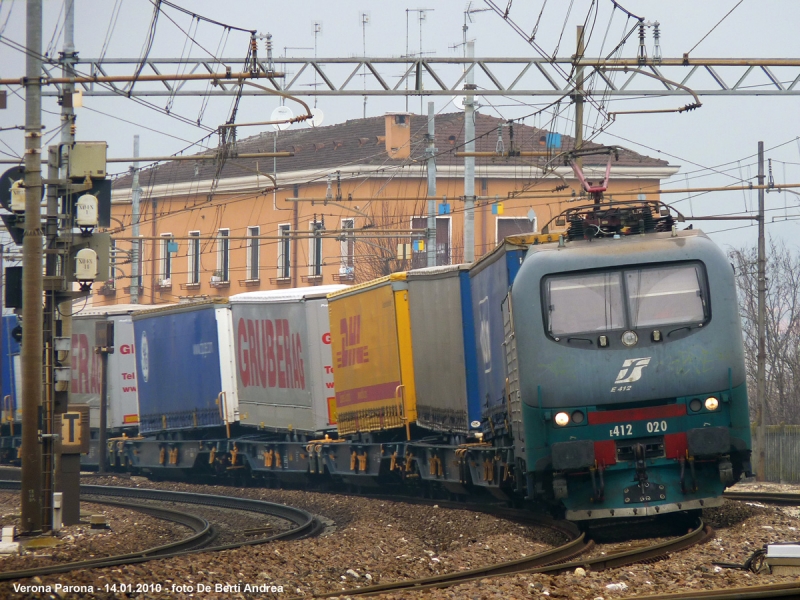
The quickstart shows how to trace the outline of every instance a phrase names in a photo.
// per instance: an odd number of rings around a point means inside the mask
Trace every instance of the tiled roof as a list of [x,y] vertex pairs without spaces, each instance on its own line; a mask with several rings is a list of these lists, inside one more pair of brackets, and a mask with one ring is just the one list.
[[[415,162],[425,160],[427,116],[411,115],[411,159],[391,159],[385,149],[385,116],[349,120],[344,123],[315,128],[297,126],[278,133],[277,150],[295,152],[293,157],[277,159],[278,173],[319,170],[322,175],[348,165],[396,166],[409,161]],[[214,178],[216,170],[215,160],[198,161],[174,161],[160,164],[140,172],[141,186],[167,185],[195,181],[207,181]],[[437,166],[463,165],[463,158],[457,158],[453,152],[464,149],[464,113],[449,113],[436,115],[435,119],[437,158]],[[221,179],[244,177],[259,171],[272,174],[273,158],[227,160],[220,176]],[[476,151],[495,151],[498,143],[497,129],[503,120],[476,112]],[[515,150],[545,150],[544,137],[547,131],[515,123],[513,129]],[[269,130],[236,142],[236,150],[239,154],[273,152],[275,132]],[[651,158],[625,149],[613,164],[620,166],[668,167],[667,161]],[[476,165],[499,164],[516,161],[522,164],[534,164],[547,159],[527,158],[523,157],[510,159],[476,158]],[[601,155],[584,157],[584,165],[605,165],[607,158]],[[114,189],[130,188],[130,175],[115,179]],[[511,148],[509,127],[503,127],[503,144],[506,151]],[[574,138],[562,135],[562,151],[574,147]],[[586,144],[588,148],[598,144]]]

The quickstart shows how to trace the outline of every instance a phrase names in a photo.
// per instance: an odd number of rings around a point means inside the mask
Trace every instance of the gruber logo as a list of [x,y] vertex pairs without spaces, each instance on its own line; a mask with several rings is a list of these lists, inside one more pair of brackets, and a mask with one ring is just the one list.
[[101,370],[100,355],[95,353],[89,343],[88,335],[73,332],[71,346],[71,393],[96,394],[101,393],[101,385],[100,374]]
[[361,339],[361,320],[360,315],[347,318],[340,319],[340,331],[342,342],[341,347],[341,351],[337,352],[337,368],[344,368],[360,364],[364,364],[369,362],[368,345],[360,345]]
[[484,373],[490,373],[492,369],[491,340],[489,302],[488,295],[479,302],[480,327],[479,334],[479,338],[484,366]]
[[614,383],[616,384],[631,383],[637,381],[641,378],[643,369],[649,364],[651,357],[645,357],[647,358],[627,359],[624,361],[621,369]]
[[302,342],[300,334],[292,331],[288,319],[271,319],[255,320],[239,318],[237,339],[239,364],[239,374],[244,387],[305,389],[304,363]]
[[145,331],[143,331],[141,337],[140,346],[141,364],[141,368],[144,381],[148,383],[149,373],[149,349],[147,337]]

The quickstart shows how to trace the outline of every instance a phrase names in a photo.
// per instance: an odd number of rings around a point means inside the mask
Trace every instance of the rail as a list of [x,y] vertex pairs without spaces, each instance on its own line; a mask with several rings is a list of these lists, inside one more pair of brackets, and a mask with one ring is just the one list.
[[689,533],[672,540],[648,547],[590,559],[567,562],[561,562],[569,557],[580,555],[592,547],[593,543],[582,535],[578,538],[560,547],[530,557],[488,566],[482,568],[436,576],[327,593],[314,594],[314,598],[325,598],[343,596],[364,596],[380,594],[392,591],[415,591],[453,586],[480,580],[487,577],[506,575],[523,572],[552,574],[573,570],[578,567],[588,567],[596,571],[654,560],[710,539],[714,534],[712,529],[700,521],[695,529]]
[[[139,563],[159,558],[168,558],[199,551],[213,552],[266,543],[279,540],[295,540],[313,536],[322,532],[323,526],[311,513],[292,507],[258,500],[215,495],[133,488],[106,486],[81,485],[81,496],[98,503],[129,508],[188,526],[195,532],[183,540],[137,552],[89,560],[64,563],[28,570],[0,573],[0,581],[5,581],[66,572],[79,569],[97,568]],[[288,530],[266,537],[214,546],[208,545],[217,537],[213,527],[203,518],[175,510],[146,505],[95,498],[98,496],[125,498],[206,506],[265,514],[290,521],[295,526]],[[16,491],[20,489],[20,482],[2,480],[0,484],[0,490]]]

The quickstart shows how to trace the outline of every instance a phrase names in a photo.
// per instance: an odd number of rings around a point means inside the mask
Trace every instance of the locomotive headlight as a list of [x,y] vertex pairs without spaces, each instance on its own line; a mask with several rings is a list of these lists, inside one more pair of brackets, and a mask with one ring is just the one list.
[[571,419],[572,418],[573,423],[577,424],[581,424],[584,420],[585,417],[583,412],[579,410],[577,410],[572,413]]
[[567,412],[560,412],[555,415],[555,421],[557,425],[562,426],[566,426],[569,422],[570,418]]
[[694,411],[692,412],[697,412],[701,410],[702,406],[700,399],[696,398],[695,398],[690,401],[689,406],[690,410]]
[[636,345],[638,341],[638,336],[634,331],[625,331],[622,335],[621,340],[623,344],[629,347]]
[[717,409],[719,405],[719,401],[714,397],[710,397],[705,400],[705,408],[710,411],[712,411],[717,410]]

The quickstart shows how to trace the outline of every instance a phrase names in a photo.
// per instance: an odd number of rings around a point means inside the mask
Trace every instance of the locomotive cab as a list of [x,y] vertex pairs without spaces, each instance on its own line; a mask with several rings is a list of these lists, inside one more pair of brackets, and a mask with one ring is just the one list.
[[643,516],[719,505],[723,489],[749,470],[750,437],[742,337],[732,270],[723,252],[700,231],[688,230],[530,247],[507,301],[513,346],[509,363],[510,403],[518,403],[522,420],[515,441],[515,455],[524,457],[530,495],[563,503],[567,518],[579,520],[624,516]]

